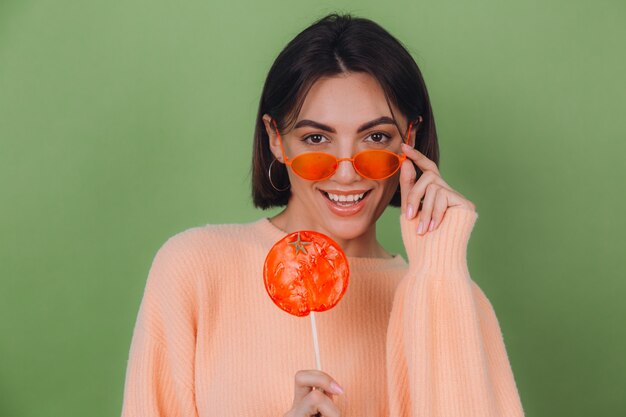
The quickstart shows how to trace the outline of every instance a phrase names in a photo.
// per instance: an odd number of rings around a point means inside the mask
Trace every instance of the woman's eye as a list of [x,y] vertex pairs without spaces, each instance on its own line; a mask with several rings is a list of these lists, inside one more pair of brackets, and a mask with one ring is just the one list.
[[307,143],[314,144],[318,144],[323,143],[322,140],[327,139],[323,136],[318,134],[315,134],[307,136],[302,140],[306,142]]
[[372,140],[372,142],[379,143],[384,143],[388,141],[391,137],[388,135],[384,133],[380,132],[375,132],[377,133],[373,133],[369,136]]

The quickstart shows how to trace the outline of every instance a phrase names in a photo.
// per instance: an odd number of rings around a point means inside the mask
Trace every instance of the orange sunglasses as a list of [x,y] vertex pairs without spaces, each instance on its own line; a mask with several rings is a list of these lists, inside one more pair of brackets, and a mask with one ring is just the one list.
[[[286,155],[282,144],[282,140],[277,127],[276,121],[272,118],[279,141],[283,157],[286,165],[290,167],[299,176],[307,180],[319,181],[331,177],[336,171],[340,162],[345,161],[350,161],[358,174],[363,177],[374,180],[382,180],[391,176],[397,172],[403,162],[406,158],[406,154],[403,153],[399,155],[386,150],[364,150],[357,153],[351,158],[338,158],[331,154],[323,152],[311,152],[303,153],[290,160]],[[413,122],[410,122],[405,142],[408,144]]]

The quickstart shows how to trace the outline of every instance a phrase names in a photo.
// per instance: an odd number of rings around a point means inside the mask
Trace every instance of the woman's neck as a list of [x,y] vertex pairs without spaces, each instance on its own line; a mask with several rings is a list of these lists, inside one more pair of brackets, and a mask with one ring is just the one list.
[[376,238],[376,226],[375,222],[363,235],[350,239],[343,239],[330,231],[318,226],[313,222],[309,222],[303,215],[294,216],[287,207],[281,212],[275,216],[269,219],[272,224],[286,233],[291,233],[300,230],[313,230],[325,234],[338,243],[341,247],[346,255],[352,257],[375,258],[394,258],[379,243]]

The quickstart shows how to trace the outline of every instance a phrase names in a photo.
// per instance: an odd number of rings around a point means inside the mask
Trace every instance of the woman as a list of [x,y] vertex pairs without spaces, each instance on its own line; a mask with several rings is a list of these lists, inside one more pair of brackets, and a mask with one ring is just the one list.
[[[286,206],[278,215],[245,224],[208,225],[192,228],[173,236],[160,248],[151,267],[132,340],[127,372],[123,416],[385,416],[522,416],[523,412],[495,313],[485,295],[470,277],[466,262],[466,246],[477,217],[474,204],[449,186],[439,174],[437,136],[428,95],[419,69],[403,45],[371,20],[332,15],[322,18],[293,39],[278,56],[270,70],[261,96],[255,135],[252,171],[252,193],[255,207]],[[310,370],[313,356],[309,323],[278,310],[264,291],[262,266],[270,247],[288,233],[304,229],[320,231],[339,243],[350,260],[350,288],[336,307],[317,316],[323,371]],[[409,262],[386,251],[376,239],[376,222],[388,205],[401,207],[400,224]],[[332,155],[311,160],[316,151]]]

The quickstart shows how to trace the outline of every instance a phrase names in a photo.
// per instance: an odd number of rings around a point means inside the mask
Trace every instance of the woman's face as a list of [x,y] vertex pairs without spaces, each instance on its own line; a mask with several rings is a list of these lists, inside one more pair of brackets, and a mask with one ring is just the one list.
[[[368,149],[385,149],[400,155],[403,138],[395,125],[383,91],[374,77],[364,73],[350,73],[318,80],[312,87],[306,97],[294,128],[281,136],[285,153],[290,160],[301,153],[317,151],[329,153],[339,158],[350,158],[360,151]],[[382,180],[373,180],[362,177],[357,173],[350,161],[342,161],[333,175],[325,180],[313,181],[303,179],[288,168],[292,194],[285,212],[291,216],[290,224],[298,229],[308,228],[322,232],[338,240],[351,240],[374,230],[375,223],[387,206],[398,186],[400,169],[392,177]],[[278,139],[270,118],[266,114],[263,119],[270,138],[270,146],[274,155],[280,162],[284,162]],[[404,136],[408,123],[397,108],[392,108]],[[349,200],[337,202],[337,198]]]

